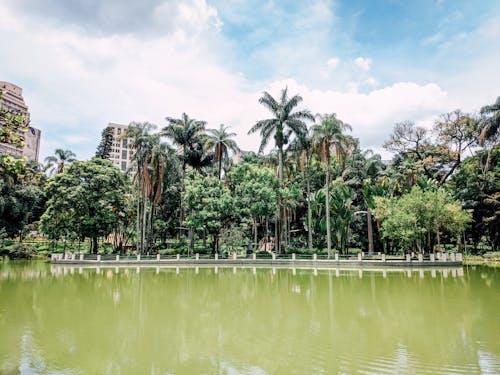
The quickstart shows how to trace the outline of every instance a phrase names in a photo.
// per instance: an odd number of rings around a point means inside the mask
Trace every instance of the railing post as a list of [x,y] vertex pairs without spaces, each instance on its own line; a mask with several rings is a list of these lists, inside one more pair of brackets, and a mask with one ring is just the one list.
[[236,251],[234,252],[233,253],[232,257],[234,261],[235,260],[237,259],[237,252]]
[[313,261],[316,262],[317,260],[317,255],[315,252],[313,255]]
[[381,258],[382,262],[386,262],[386,254],[384,253],[385,254],[381,254]]
[[252,259],[255,260],[256,260],[256,255],[255,251],[252,255]]
[[411,254],[408,254],[407,252],[406,257],[406,262],[411,262]]
[[441,261],[442,261],[446,262],[447,260],[447,254],[448,253],[445,252],[441,253]]
[[296,254],[294,253],[292,253],[292,261],[295,261],[296,259]]
[[118,253],[115,258],[115,259],[118,263],[120,260],[120,256]]
[[272,253],[272,260],[275,261],[276,259],[276,255],[273,251]]
[[199,259],[199,253],[196,253],[195,256],[195,260],[198,261]]
[[80,253],[79,258],[80,261],[83,261],[84,259],[84,254],[82,253]]
[[450,261],[454,262],[455,260],[456,262],[456,257],[455,253],[450,253]]
[[179,261],[180,259],[180,254],[177,254],[176,256],[176,260]]
[[141,255],[139,254],[137,254],[137,261],[140,261],[141,259]]
[[457,253],[456,256],[456,261],[458,262],[462,262],[463,260],[462,253]]
[[339,253],[335,253],[334,258],[335,256],[335,261],[339,261]]
[[64,253],[64,260],[68,260],[68,253],[66,253],[68,252]]
[[71,253],[71,260],[74,261],[75,259],[75,253]]
[[217,260],[218,260],[218,255],[220,254],[216,253],[215,252],[214,259]]
[[159,263],[161,256],[158,252],[157,256],[157,260]]
[[99,253],[97,256],[97,262],[100,262],[101,260],[101,256]]
[[359,253],[358,254],[358,261],[361,262],[363,257],[361,252]]
[[423,255],[424,254],[420,253],[418,255],[418,262],[423,262]]
[[435,262],[435,254],[434,253],[430,253],[430,262]]

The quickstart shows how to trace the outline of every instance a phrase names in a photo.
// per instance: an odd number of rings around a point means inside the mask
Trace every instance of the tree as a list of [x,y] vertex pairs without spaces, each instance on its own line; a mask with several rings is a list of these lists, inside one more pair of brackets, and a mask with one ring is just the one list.
[[375,217],[383,223],[381,229],[383,238],[390,241],[396,247],[408,252],[413,251],[423,252],[426,250],[433,251],[435,243],[440,244],[441,238],[445,235],[451,236],[459,244],[461,237],[466,227],[471,220],[471,213],[462,210],[460,202],[453,199],[451,195],[442,189],[423,190],[419,187],[414,187],[411,192],[399,198],[393,198],[375,197]]
[[497,144],[500,140],[500,97],[497,97],[495,103],[491,105],[487,105],[481,108],[480,112],[483,117],[480,121],[481,132],[480,133],[480,144],[483,145],[490,140]]
[[80,239],[91,238],[91,253],[97,253],[98,247],[98,237],[108,236],[113,230],[121,217],[119,213],[125,210],[125,199],[130,192],[130,185],[127,177],[109,161],[95,158],[90,161],[80,162],[75,162],[68,167],[65,173],[60,173],[50,179],[45,189],[45,194],[47,198],[47,211],[42,215],[41,224],[42,231],[52,239],[56,239],[74,232]]
[[277,197],[279,193],[279,182],[276,176],[271,169],[259,167],[248,163],[243,163],[236,166],[231,172],[229,176],[230,186],[234,196],[241,215],[251,215],[253,224],[253,235],[254,251],[258,243],[258,227],[259,221],[265,220],[265,228],[264,233],[265,241],[267,244],[268,228],[268,218],[276,209]]
[[37,164],[23,159],[17,159],[7,155],[0,155],[0,229],[5,230],[8,236],[12,237],[19,236],[19,240],[22,241],[24,229],[26,225],[37,221],[43,212],[45,199],[44,199],[42,190],[46,179],[45,175],[41,172]]
[[[181,192],[184,192],[185,188],[186,168],[189,163],[190,150],[192,154],[197,152],[197,147],[203,144],[202,139],[205,130],[206,122],[192,119],[185,113],[183,113],[180,119],[170,117],[166,117],[168,124],[164,129],[163,127],[161,134],[169,138],[173,143],[179,147],[180,157],[182,165]],[[181,202],[179,222],[182,224],[184,217],[184,210]]]
[[228,133],[227,130],[230,129],[222,124],[221,123],[219,129],[209,129],[208,131],[209,135],[207,137],[207,146],[212,149],[213,149],[215,161],[218,163],[218,178],[221,179],[221,173],[223,160],[228,157],[228,150],[235,152],[239,152],[240,150],[235,141],[231,138],[237,135],[234,133]]
[[132,146],[136,150],[132,160],[135,168],[133,180],[134,184],[137,188],[137,234],[139,238],[137,242],[137,247],[138,253],[145,253],[150,249],[153,240],[154,218],[156,209],[161,199],[163,191],[163,184],[169,159],[174,158],[173,151],[165,144],[160,142],[160,136],[157,134],[150,134],[150,130],[154,128],[154,125],[147,123],[132,123],[127,130],[127,136],[131,138]]
[[46,165],[45,169],[48,170],[51,175],[55,174],[63,173],[66,166],[70,164],[76,160],[76,156],[71,150],[55,149],[55,155],[45,158]]
[[238,218],[235,202],[229,190],[222,181],[214,177],[203,177],[195,175],[186,181],[186,188],[183,197],[184,204],[187,213],[186,220],[187,225],[197,231],[206,231],[212,235],[212,249],[213,253],[218,252],[218,242],[221,229],[226,228]]
[[110,127],[106,127],[102,132],[101,137],[101,141],[98,146],[97,148],[95,157],[103,159],[109,159],[112,148],[113,140],[113,129]]
[[[464,202],[463,207],[472,211],[472,216],[473,220],[467,233],[468,237],[473,243],[477,250],[479,243],[488,243],[494,251],[500,249],[500,227],[498,224],[500,221],[500,205],[498,201],[498,195],[500,191],[500,145],[490,150],[480,150],[474,155],[465,159],[462,163],[459,172],[454,174],[448,184],[448,186],[456,198]],[[485,158],[489,158],[491,166],[485,171],[483,161]]]
[[330,179],[331,169],[331,154],[333,149],[338,161],[342,162],[346,153],[346,137],[343,132],[351,129],[350,125],[344,123],[337,118],[335,114],[320,116],[321,122],[313,126],[313,137],[315,146],[320,152],[321,158],[326,165],[325,190],[326,224],[327,246],[328,257],[331,257],[331,228],[330,205],[330,195],[329,190],[331,178]]
[[313,248],[313,242],[312,238],[313,234],[312,216],[311,203],[312,198],[311,189],[311,164],[313,153],[313,137],[308,128],[306,132],[297,137],[290,145],[289,150],[297,156],[300,164],[300,168],[301,172],[304,177],[306,184],[307,217],[308,247],[312,253]]
[[449,113],[443,114],[435,124],[435,128],[437,132],[438,140],[442,143],[439,145],[443,150],[441,160],[442,169],[440,181],[441,185],[453,174],[461,162],[463,153],[478,142],[478,121],[470,115],[462,113],[459,109]]
[[[0,108],[0,143],[4,143],[13,145],[18,148],[22,148],[24,144],[24,139],[23,132],[28,130],[27,125],[28,125],[26,119],[21,115],[17,113],[13,112],[9,112],[2,108]],[[0,89],[0,100],[2,96],[2,91]]]
[[[308,110],[294,111],[296,106],[303,100],[301,96],[297,95],[289,98],[287,88],[282,90],[279,101],[273,98],[268,92],[264,92],[262,97],[259,99],[259,103],[265,106],[272,114],[273,118],[258,121],[247,133],[251,134],[259,131],[261,136],[261,144],[259,150],[259,154],[263,151],[269,142],[270,138],[274,135],[275,144],[278,149],[278,175],[281,187],[284,187],[283,162],[283,148],[289,141],[291,136],[304,134],[307,128],[305,122],[306,120],[314,121],[314,118]],[[276,245],[278,252],[282,251],[281,245],[283,237],[282,221],[284,214],[281,202],[278,206],[278,211],[276,219],[277,228]]]

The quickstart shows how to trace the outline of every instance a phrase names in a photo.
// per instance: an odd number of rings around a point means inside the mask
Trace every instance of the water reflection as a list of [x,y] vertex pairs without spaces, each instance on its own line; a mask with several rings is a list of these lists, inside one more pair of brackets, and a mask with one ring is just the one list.
[[[153,272],[158,275],[161,272],[168,271],[175,269],[176,274],[193,270],[195,274],[200,274],[200,268],[213,270],[213,274],[218,274],[219,269],[231,269],[234,275],[238,269],[251,269],[252,273],[256,275],[257,269],[267,269],[275,276],[277,269],[290,271],[292,276],[296,276],[298,271],[302,273],[309,272],[316,276],[320,273],[329,273],[334,272],[336,278],[347,275],[352,276],[356,275],[360,278],[376,274],[386,278],[388,273],[396,273],[403,274],[410,278],[417,277],[422,278],[429,277],[436,278],[438,274],[441,278],[448,278],[450,274],[452,278],[464,277],[464,267],[414,268],[360,268],[321,268],[273,267],[223,266],[206,266],[202,267],[198,266],[129,266],[125,265],[119,266],[107,266],[86,266],[77,268],[80,275],[83,272],[93,272],[99,275],[103,270],[107,270],[106,274],[109,279],[112,268],[116,275],[123,271],[128,275],[130,269],[135,269],[136,274],[143,272]],[[68,265],[50,264],[50,275],[58,277],[74,273],[74,267]],[[39,273],[28,272],[29,277],[45,277],[47,273],[37,272]],[[0,272],[0,276],[7,278],[9,271]]]
[[17,266],[11,264],[0,269],[0,374],[51,374],[65,373],[132,374],[185,374],[202,373],[259,374],[350,373],[367,374],[394,373],[480,373],[489,374],[500,373],[500,359],[498,311],[500,304],[498,270],[481,268],[417,269],[322,269],[238,267],[132,267],[79,267],[39,264]]

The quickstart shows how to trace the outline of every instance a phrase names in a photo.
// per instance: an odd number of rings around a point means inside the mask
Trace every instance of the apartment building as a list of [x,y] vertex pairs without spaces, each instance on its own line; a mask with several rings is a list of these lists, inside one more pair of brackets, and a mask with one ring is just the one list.
[[30,125],[30,115],[28,107],[24,101],[22,94],[22,88],[9,82],[0,81],[0,89],[1,93],[0,102],[0,109],[7,111],[7,112],[21,114],[24,118],[28,129],[20,132],[24,139],[24,148],[18,148],[12,145],[4,143],[0,143],[0,154],[7,154],[16,157],[21,157],[25,156],[29,159],[38,162],[39,155],[41,131],[31,126]]
[[112,129],[113,132],[112,145],[110,156],[110,160],[114,164],[124,172],[128,170],[132,163],[132,159],[135,151],[130,138],[125,137],[126,130],[129,125],[125,125],[113,123],[109,123],[107,127]]

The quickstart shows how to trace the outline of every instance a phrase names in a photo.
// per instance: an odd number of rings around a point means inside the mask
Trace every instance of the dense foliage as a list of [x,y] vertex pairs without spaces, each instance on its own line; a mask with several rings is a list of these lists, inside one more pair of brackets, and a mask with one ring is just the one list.
[[157,133],[153,124],[132,122],[126,134],[134,150],[133,165],[125,175],[107,160],[111,132],[105,128],[97,153],[100,157],[87,162],[74,162],[75,155],[69,150],[57,149],[54,156],[47,158],[47,166],[55,175],[47,179],[37,166],[5,156],[0,158],[0,228],[4,236],[22,239],[27,230],[37,229],[41,215],[41,228],[45,236],[55,241],[91,239],[91,251],[96,252],[99,238],[112,243],[114,251],[136,250],[139,254],[157,251],[216,252],[220,254],[237,251],[320,252],[324,253],[358,251],[395,253],[408,252],[429,252],[444,248],[479,252],[499,249],[500,178],[499,99],[493,104],[483,107],[479,115],[466,114],[458,110],[439,116],[432,127],[422,128],[409,121],[397,123],[384,146],[394,154],[392,161],[383,161],[379,155],[360,148],[358,140],[349,134],[351,127],[332,113],[314,116],[300,107],[301,96],[289,96],[285,88],[277,100],[265,92],[259,102],[272,112],[270,118],[257,122],[249,131],[260,133],[262,141],[259,153],[240,151],[228,126],[220,125],[218,129],[206,129],[206,123],[183,114],[180,118],[168,117],[166,126]]

